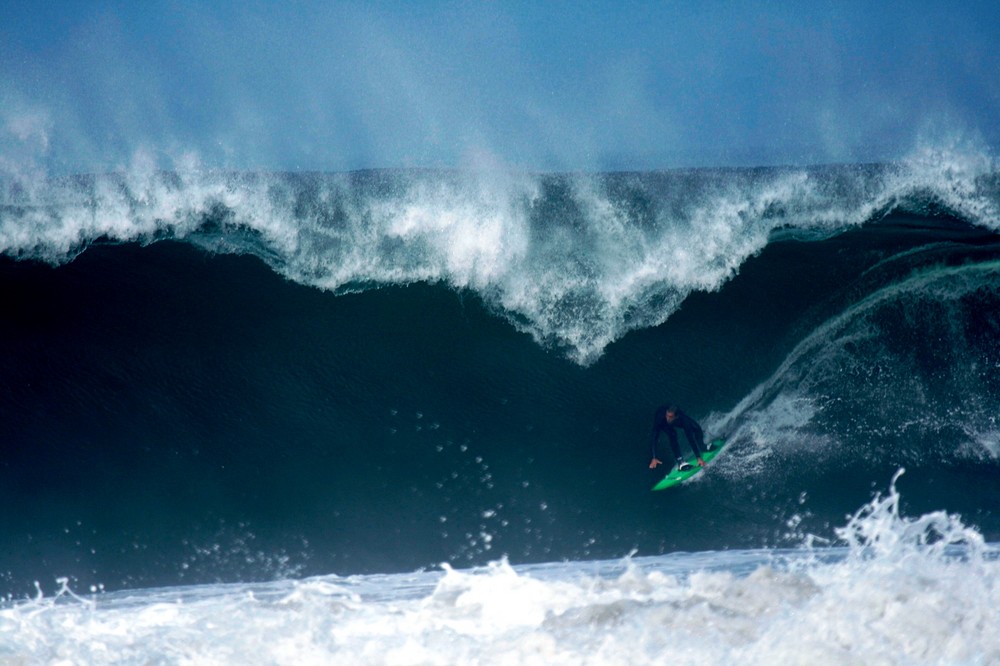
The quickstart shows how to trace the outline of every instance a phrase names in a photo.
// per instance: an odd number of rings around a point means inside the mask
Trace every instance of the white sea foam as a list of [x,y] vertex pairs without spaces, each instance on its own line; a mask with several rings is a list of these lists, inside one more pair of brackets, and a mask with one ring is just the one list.
[[899,514],[900,497],[893,486],[885,497],[877,496],[836,532],[844,547],[790,551],[713,552],[515,567],[502,561],[474,570],[340,578],[335,576],[267,584],[168,588],[79,598],[65,588],[58,596],[10,603],[0,610],[0,660],[5,663],[170,664],[535,664],[876,663],[891,664],[996,663],[1000,658],[1000,552],[957,517],[939,511],[911,519]]

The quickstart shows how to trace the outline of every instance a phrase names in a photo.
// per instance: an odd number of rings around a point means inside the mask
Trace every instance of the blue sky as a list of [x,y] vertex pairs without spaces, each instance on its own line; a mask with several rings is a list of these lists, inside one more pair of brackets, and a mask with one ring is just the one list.
[[140,158],[168,168],[189,164],[236,169],[350,169],[370,167],[463,167],[493,165],[531,169],[577,170],[858,161],[898,158],[920,142],[948,140],[956,134],[995,150],[1000,141],[1000,11],[990,2],[833,2],[793,3],[445,2],[182,2],[178,1],[38,3],[0,0],[0,168],[28,164],[54,173],[126,168]]

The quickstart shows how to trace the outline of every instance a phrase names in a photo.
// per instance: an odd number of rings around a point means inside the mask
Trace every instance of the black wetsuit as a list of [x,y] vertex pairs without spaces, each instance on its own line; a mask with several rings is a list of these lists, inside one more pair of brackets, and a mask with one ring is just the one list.
[[663,405],[658,407],[655,413],[650,445],[653,458],[657,458],[656,446],[661,432],[666,432],[674,456],[677,461],[683,460],[680,451],[676,429],[679,428],[683,430],[692,449],[697,457],[701,459],[702,453],[704,433],[698,423],[679,409],[675,410],[675,417],[672,423],[666,422],[665,415],[669,405]]

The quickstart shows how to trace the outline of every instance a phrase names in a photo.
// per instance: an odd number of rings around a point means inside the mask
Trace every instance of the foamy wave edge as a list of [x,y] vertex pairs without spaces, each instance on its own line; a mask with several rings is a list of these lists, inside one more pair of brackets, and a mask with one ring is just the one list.
[[334,174],[221,173],[192,170],[167,172],[138,168],[118,174],[57,179],[6,178],[0,191],[0,252],[15,257],[65,263],[94,242],[152,242],[163,239],[185,240],[215,252],[256,254],[284,277],[337,293],[418,282],[440,283],[477,293],[488,305],[542,345],[554,347],[584,366],[598,359],[608,345],[632,330],[659,325],[693,292],[717,290],[782,229],[822,238],[878,219],[889,212],[941,210],[993,231],[1000,227],[1000,190],[995,162],[980,152],[927,148],[896,164],[811,168],[738,169],[618,174],[521,174],[502,172],[399,171]]

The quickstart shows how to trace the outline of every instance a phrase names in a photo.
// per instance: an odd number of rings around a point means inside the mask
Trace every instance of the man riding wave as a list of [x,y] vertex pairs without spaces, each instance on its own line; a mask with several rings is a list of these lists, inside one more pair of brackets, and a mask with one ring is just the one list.
[[650,445],[653,458],[648,466],[652,469],[663,463],[658,459],[656,449],[660,433],[665,431],[679,471],[685,471],[694,468],[691,464],[685,461],[681,455],[676,430],[679,428],[683,430],[690,446],[695,454],[699,466],[704,467],[705,463],[702,457],[702,449],[705,448],[703,431],[699,424],[673,404],[667,404],[659,406],[655,413]]

